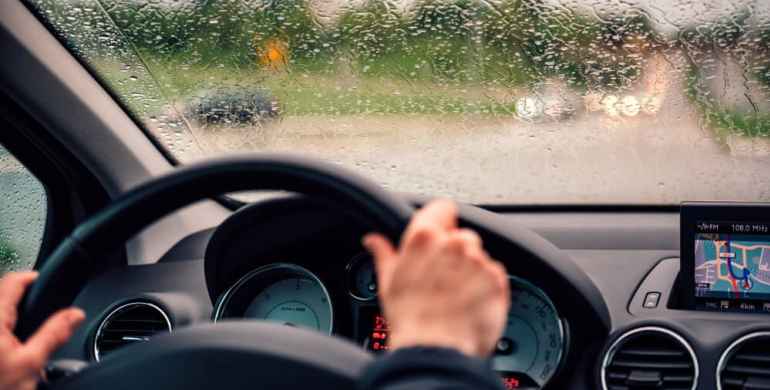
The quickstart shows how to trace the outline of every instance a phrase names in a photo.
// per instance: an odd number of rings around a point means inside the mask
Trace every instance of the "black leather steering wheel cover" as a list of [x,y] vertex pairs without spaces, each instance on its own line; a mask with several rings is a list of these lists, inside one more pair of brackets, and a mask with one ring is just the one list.
[[568,254],[540,235],[492,212],[472,206],[460,204],[459,209],[460,225],[474,230],[484,239],[485,247],[493,257],[501,258],[507,254],[516,253],[525,255],[530,258],[513,259],[512,262],[521,262],[521,266],[526,266],[526,262],[536,259],[548,274],[549,278],[555,279],[558,285],[568,290],[568,295],[574,300],[570,303],[586,310],[586,315],[598,320],[597,328],[601,327],[601,332],[606,334],[610,329],[611,321],[609,310],[600,290],[596,286],[586,272],[582,270]]
[[341,339],[329,337],[313,331],[270,323],[243,320],[212,323],[187,327],[173,333],[154,337],[151,343],[135,343],[109,354],[98,364],[92,365],[75,375],[55,382],[56,390],[102,389],[119,390],[152,389],[291,389],[312,388],[316,390],[354,389],[361,372],[375,358],[359,346]]
[[24,341],[54,311],[70,304],[90,277],[89,270],[99,261],[97,256],[108,253],[163,216],[195,202],[225,193],[252,190],[283,190],[321,197],[360,214],[396,243],[413,210],[410,205],[366,179],[341,167],[300,157],[271,154],[262,154],[207,161],[178,169],[169,174],[154,179],[126,193],[76,228],[53,252],[39,270],[40,276],[27,292],[19,308],[19,320],[14,332]]

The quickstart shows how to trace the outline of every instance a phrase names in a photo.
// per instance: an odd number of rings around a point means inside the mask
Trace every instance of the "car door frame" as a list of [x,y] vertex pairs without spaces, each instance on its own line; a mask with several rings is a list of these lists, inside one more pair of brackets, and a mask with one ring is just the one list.
[[[0,54],[4,59],[0,64],[0,90],[31,118],[40,130],[51,136],[92,174],[111,199],[152,178],[170,172],[176,166],[167,151],[147,132],[135,120],[88,67],[69,52],[65,42],[57,36],[20,0],[0,1]],[[143,264],[155,262],[180,239],[195,232],[215,226],[232,213],[231,209],[215,200],[207,200],[174,213],[162,219],[127,243],[127,264]]]
[[[5,94],[0,93],[0,126],[3,130],[0,134],[0,144],[40,182],[46,195],[46,216],[42,239],[34,268],[39,268],[58,243],[66,237],[78,223],[110,201],[107,193],[91,173],[59,143],[43,130],[12,100]],[[125,262],[125,252],[119,252],[106,261],[104,265]]]

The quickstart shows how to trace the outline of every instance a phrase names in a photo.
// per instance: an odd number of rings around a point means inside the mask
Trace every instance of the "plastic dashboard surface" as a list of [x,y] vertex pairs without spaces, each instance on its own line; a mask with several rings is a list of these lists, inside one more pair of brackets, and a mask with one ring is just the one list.
[[[616,339],[629,330],[645,326],[658,326],[673,331],[689,343],[696,354],[699,373],[697,388],[707,390],[717,389],[716,371],[721,355],[730,344],[746,334],[770,329],[770,316],[762,314],[699,312],[680,309],[675,288],[678,265],[678,214],[672,213],[555,212],[505,213],[505,217],[538,233],[564,250],[579,268],[587,274],[600,293],[609,312],[610,330],[603,330],[596,319],[580,315],[580,308],[565,308],[565,298],[558,295],[559,285],[549,285],[547,276],[534,273],[523,275],[551,296],[557,308],[563,310],[570,327],[577,335],[570,344],[570,356],[549,388],[600,389],[599,373],[602,355]],[[204,272],[203,253],[214,231],[203,231],[181,241],[156,264],[128,267],[111,271],[92,280],[75,302],[86,310],[89,320],[57,356],[90,360],[88,352],[95,329],[108,311],[120,303],[141,298],[151,300],[167,311],[175,328],[210,321],[213,307]],[[269,221],[269,225],[255,224],[253,229],[262,229],[258,236],[280,241],[281,256],[246,249],[256,241],[234,243],[226,261],[235,265],[231,268],[232,279],[261,263],[291,260],[300,262],[340,289],[330,288],[333,299],[344,292],[345,280],[336,270],[343,271],[351,257],[360,251],[356,235],[366,230],[342,215],[294,208],[293,216],[282,213],[261,216],[260,221]],[[351,305],[337,316],[351,319],[335,326],[335,334],[360,342]],[[661,296],[656,307],[643,307],[648,292],[659,292]],[[229,257],[236,253],[247,253],[243,258]]]

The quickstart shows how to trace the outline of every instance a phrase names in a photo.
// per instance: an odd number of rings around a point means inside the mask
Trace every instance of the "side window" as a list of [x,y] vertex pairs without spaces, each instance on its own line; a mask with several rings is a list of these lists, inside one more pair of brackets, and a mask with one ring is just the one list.
[[35,263],[41,244],[46,221],[47,205],[46,193],[41,183],[17,160],[4,148],[0,144],[0,276],[9,271],[31,269]]

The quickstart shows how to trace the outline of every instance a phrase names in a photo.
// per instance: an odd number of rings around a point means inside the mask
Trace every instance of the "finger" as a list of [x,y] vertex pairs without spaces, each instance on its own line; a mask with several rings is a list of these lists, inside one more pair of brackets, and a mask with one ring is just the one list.
[[506,295],[510,298],[510,283],[506,268],[503,264],[495,260],[491,260],[488,264],[492,273],[495,277],[495,281],[498,288]]
[[400,249],[402,254],[409,253],[414,260],[417,260],[426,258],[426,252],[431,249],[436,249],[441,242],[449,236],[447,234],[442,232],[440,228],[436,226],[425,225],[423,226],[414,227],[406,238],[404,239]]
[[85,314],[81,309],[75,308],[67,308],[59,311],[52,315],[28,340],[22,347],[19,353],[21,359],[25,364],[27,368],[36,369],[42,369],[54,351],[69,340],[75,330],[82,322],[85,318]]
[[457,257],[464,260],[461,265],[467,266],[470,261],[484,262],[489,258],[487,253],[484,251],[480,237],[474,232],[468,229],[462,229],[453,231],[449,234],[443,249],[445,256]]
[[464,274],[469,277],[474,276],[489,258],[488,255],[481,246],[480,240],[475,233],[467,232],[461,232],[458,230],[451,233],[442,247],[441,258],[446,259],[445,263],[448,270]]
[[17,307],[29,285],[34,282],[38,275],[37,272],[30,271],[26,272],[15,272],[9,273],[0,279],[0,329],[3,329],[12,331],[15,326],[17,318]]
[[465,298],[474,301],[483,296],[496,282],[487,267],[488,262],[484,254],[480,252],[476,252],[471,255],[466,254],[458,255],[453,255],[461,259],[453,264],[454,268],[454,274],[462,280]]
[[482,240],[478,234],[474,231],[466,228],[462,228],[455,231],[453,235],[457,237],[464,242],[467,247],[476,248],[482,248],[483,244]]
[[469,229],[460,229],[451,233],[451,239],[455,244],[453,249],[462,256],[479,261],[483,261],[490,258],[484,249],[482,241],[478,234]]
[[387,287],[395,268],[397,257],[396,250],[388,239],[384,235],[373,233],[363,237],[363,246],[372,254],[376,271],[380,289]]
[[404,234],[404,241],[408,243],[414,233],[427,229],[438,229],[442,231],[450,231],[457,228],[457,207],[455,203],[450,200],[440,199],[429,203],[415,213],[411,221]]

